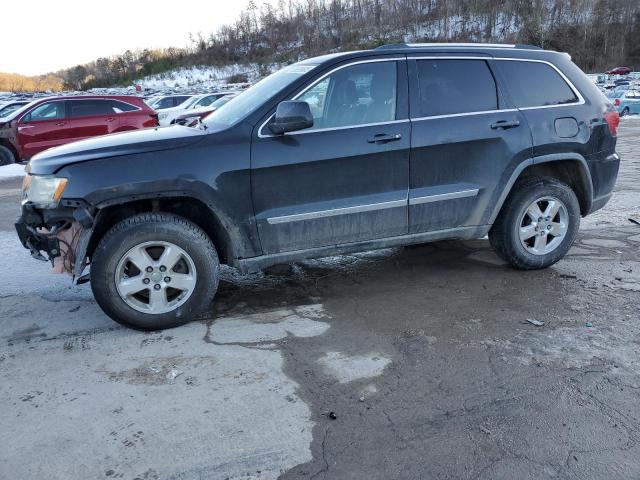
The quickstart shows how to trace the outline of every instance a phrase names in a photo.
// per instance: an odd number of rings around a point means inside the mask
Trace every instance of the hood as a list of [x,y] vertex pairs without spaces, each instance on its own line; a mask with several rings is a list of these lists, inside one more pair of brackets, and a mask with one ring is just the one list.
[[107,135],[74,142],[47,150],[36,155],[30,161],[30,171],[35,174],[52,174],[61,168],[70,164],[111,157],[128,155],[180,148],[195,143],[207,134],[199,129],[177,126],[159,127]]

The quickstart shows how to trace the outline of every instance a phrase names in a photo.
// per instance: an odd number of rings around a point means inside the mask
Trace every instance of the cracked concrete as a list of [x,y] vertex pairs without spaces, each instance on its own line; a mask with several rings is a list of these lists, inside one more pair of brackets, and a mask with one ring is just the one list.
[[[0,478],[41,479],[107,478],[192,479],[254,478],[377,479],[449,478],[464,479],[627,479],[640,477],[640,358],[638,354],[640,290],[639,227],[627,219],[640,213],[640,119],[624,119],[620,129],[621,175],[611,205],[585,220],[577,242],[565,260],[545,271],[521,272],[510,269],[495,257],[485,240],[439,242],[435,244],[321,259],[246,277],[225,268],[217,300],[205,317],[177,329],[147,335],[118,327],[100,312],[86,287],[70,287],[62,277],[52,277],[19,247],[11,231],[18,181],[0,181],[0,269],[13,272],[0,285],[0,405]],[[528,317],[546,322],[541,328],[527,322]]]

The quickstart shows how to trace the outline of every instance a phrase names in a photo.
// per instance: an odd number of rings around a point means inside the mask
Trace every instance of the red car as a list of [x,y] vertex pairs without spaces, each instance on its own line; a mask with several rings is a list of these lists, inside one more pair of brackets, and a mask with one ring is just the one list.
[[615,68],[605,72],[606,74],[611,75],[627,75],[631,73],[631,68],[627,67],[617,67]]
[[0,166],[21,160],[25,160],[46,149],[90,137],[125,131],[158,126],[158,118],[156,112],[147,106],[141,98],[127,96],[79,96],[75,97],[52,97],[36,100],[10,114],[7,118],[0,118]]

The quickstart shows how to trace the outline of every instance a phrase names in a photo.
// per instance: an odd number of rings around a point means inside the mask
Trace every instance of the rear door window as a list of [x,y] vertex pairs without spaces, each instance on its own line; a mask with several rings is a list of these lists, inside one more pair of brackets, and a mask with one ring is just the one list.
[[498,99],[496,82],[485,60],[430,59],[417,61],[420,96],[420,117],[427,117],[498,110]]
[[154,109],[158,110],[163,109],[169,108],[174,106],[174,99],[171,97],[165,97],[160,100],[156,103],[154,105]]
[[576,94],[560,74],[552,67],[546,63],[527,61],[499,60],[495,63],[507,83],[507,87],[513,99],[515,105],[519,108],[528,108],[569,104],[578,102]]
[[174,106],[177,106],[181,104],[191,97],[187,95],[188,96],[179,96],[173,97],[174,102]]
[[71,118],[75,118],[91,116],[96,116],[113,114],[114,112],[110,105],[111,101],[99,100],[70,100],[71,111],[70,114]]

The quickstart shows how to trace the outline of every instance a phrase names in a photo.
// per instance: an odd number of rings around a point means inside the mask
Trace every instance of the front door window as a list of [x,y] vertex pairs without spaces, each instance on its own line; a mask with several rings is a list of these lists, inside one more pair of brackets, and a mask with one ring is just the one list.
[[389,122],[396,119],[397,88],[397,71],[396,62],[373,62],[358,64],[337,70],[315,84],[296,99],[309,103],[314,119],[313,129],[335,128]]

